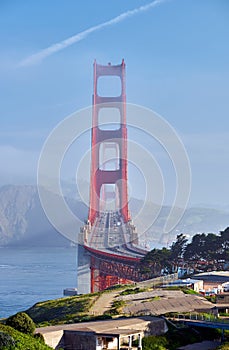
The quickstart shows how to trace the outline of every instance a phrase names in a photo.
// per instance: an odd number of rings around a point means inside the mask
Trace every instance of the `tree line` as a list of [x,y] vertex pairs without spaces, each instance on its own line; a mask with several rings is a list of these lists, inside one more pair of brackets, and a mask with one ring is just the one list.
[[202,264],[203,271],[207,271],[215,269],[222,269],[224,263],[229,262],[229,227],[217,234],[211,233],[204,233],[193,235],[191,242],[189,242],[187,237],[183,234],[177,235],[176,240],[169,248],[156,249],[156,247],[145,255],[141,262],[141,269],[142,273],[154,275],[156,276],[161,275],[161,272],[170,273],[177,271],[179,266],[186,266],[195,268],[199,265]]

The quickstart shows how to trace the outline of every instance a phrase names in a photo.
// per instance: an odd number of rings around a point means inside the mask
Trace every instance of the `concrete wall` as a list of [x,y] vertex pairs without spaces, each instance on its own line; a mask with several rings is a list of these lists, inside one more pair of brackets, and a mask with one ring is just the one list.
[[145,332],[145,335],[162,335],[169,330],[165,321],[166,320],[161,319],[155,322],[149,322],[148,326]]
[[65,331],[64,336],[64,349],[73,350],[95,350],[96,348],[96,337],[94,333],[92,332],[82,332],[78,333],[74,331]]
[[203,280],[200,280],[200,281],[193,283],[193,290],[197,292],[199,292],[199,290],[203,290],[204,286],[204,284]]
[[229,304],[229,294],[218,294],[216,297],[216,303],[221,304]]
[[54,349],[58,348],[58,346],[62,341],[63,336],[64,332],[63,330],[60,330],[58,331],[43,333],[44,339],[46,344]]

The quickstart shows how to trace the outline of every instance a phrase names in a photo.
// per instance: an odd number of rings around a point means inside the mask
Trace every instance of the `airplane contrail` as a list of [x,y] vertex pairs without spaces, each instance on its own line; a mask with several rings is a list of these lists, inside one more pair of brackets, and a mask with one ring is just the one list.
[[91,34],[104,28],[118,23],[124,21],[124,20],[140,13],[148,10],[168,0],[155,0],[145,5],[141,6],[132,10],[129,10],[107,21],[95,26],[90,27],[90,28],[85,30],[58,43],[56,43],[34,54],[29,56],[20,62],[18,66],[26,66],[35,64],[40,62],[47,57],[72,45],[84,39]]

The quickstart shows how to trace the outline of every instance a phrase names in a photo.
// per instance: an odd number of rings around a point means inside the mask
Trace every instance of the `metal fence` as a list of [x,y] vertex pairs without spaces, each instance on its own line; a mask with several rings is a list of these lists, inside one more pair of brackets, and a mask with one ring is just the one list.
[[163,285],[168,283],[169,282],[174,281],[178,279],[178,273],[172,273],[174,274],[170,274],[157,277],[144,281],[138,283],[138,285],[142,286],[142,287],[150,285],[151,286]]

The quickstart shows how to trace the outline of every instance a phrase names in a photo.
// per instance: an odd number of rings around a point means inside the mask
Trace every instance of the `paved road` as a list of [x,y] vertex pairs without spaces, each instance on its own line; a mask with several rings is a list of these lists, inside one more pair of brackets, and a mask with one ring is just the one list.
[[216,341],[203,341],[205,342],[191,344],[183,347],[181,347],[177,350],[213,350],[217,348],[220,344],[220,342]]
[[118,292],[112,292],[104,293],[96,300],[94,304],[90,310],[90,315],[94,315],[99,316],[97,315],[102,315],[111,308],[114,299],[118,294],[119,296],[120,291]]

